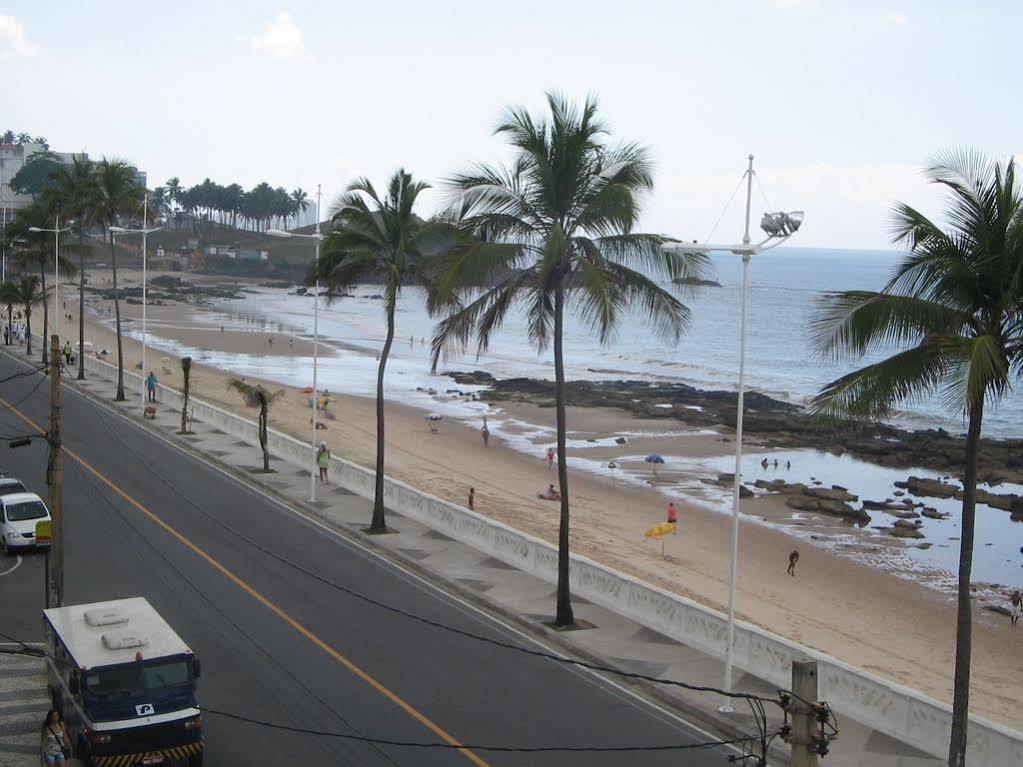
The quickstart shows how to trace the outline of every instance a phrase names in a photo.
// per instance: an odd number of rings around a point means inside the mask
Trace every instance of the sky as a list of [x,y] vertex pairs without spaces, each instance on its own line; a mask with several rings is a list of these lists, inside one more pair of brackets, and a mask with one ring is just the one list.
[[[401,166],[437,185],[470,162],[508,160],[508,151],[492,131],[505,107],[519,104],[539,113],[549,90],[580,100],[595,93],[614,138],[648,146],[656,165],[655,191],[645,201],[641,230],[695,240],[733,241],[742,235],[743,191],[731,198],[751,152],[755,155],[754,216],[764,209],[805,209],[807,221],[792,245],[873,249],[891,247],[889,213],[894,200],[906,201],[938,217],[942,197],[920,172],[937,153],[966,145],[1003,159],[1023,150],[1015,31],[1022,27],[1023,3],[937,0],[673,0],[522,0],[515,4],[454,0],[391,0],[385,3],[285,2],[77,2],[0,0],[1,129],[47,136],[53,149],[124,158],[146,170],[152,187],[175,175],[189,186],[209,177],[218,182],[324,189],[324,210],[351,179],[365,175],[380,185]],[[436,189],[424,201],[424,214],[442,203]]]

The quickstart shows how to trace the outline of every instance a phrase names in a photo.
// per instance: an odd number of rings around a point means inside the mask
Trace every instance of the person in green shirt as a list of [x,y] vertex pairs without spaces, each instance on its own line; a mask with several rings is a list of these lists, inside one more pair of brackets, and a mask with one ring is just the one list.
[[329,467],[331,455],[326,442],[324,441],[320,443],[316,456],[316,461],[319,471],[319,478],[321,482],[327,482],[327,472]]

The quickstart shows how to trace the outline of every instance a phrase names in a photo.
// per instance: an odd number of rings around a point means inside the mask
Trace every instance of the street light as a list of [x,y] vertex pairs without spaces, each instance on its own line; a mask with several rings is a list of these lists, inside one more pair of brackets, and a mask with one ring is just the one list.
[[[35,233],[53,233],[55,237],[54,266],[55,267],[54,284],[54,320],[56,333],[59,338],[60,334],[59,292],[59,234],[65,232],[70,231],[71,226],[61,228],[59,221],[59,212],[56,216],[55,227],[52,229],[33,226],[29,227],[29,231]],[[48,340],[44,339],[42,343],[46,344]]]
[[146,406],[146,360],[147,338],[147,234],[162,230],[162,226],[147,229],[148,201],[148,193],[144,197],[144,205],[143,226],[140,230],[115,226],[109,226],[109,231],[113,234],[142,234],[143,291],[142,312],[142,399],[143,410]]
[[[730,575],[729,582],[728,630],[724,685],[726,691],[731,692],[734,650],[734,633],[737,569],[742,449],[746,330],[749,301],[749,268],[751,257],[762,253],[783,243],[800,228],[804,217],[803,211],[764,213],[760,226],[768,237],[753,245],[750,235],[750,213],[753,176],[753,154],[748,157],[749,165],[744,174],[747,182],[747,197],[745,211],[745,231],[742,242],[738,244],[693,244],[671,243],[663,247],[668,252],[690,254],[703,254],[713,251],[734,253],[742,258],[743,265],[737,412],[736,423],[736,447],[733,498]],[[726,701],[718,710],[729,713],[735,709]]]
[[317,190],[316,217],[316,230],[314,234],[300,234],[283,230],[270,229],[265,232],[270,236],[289,239],[306,239],[315,241],[315,268],[316,277],[314,297],[314,353],[312,407],[312,467],[310,471],[310,502],[316,502],[316,487],[317,477],[316,464],[317,442],[318,376],[318,318],[319,296],[320,289],[318,264],[320,255],[320,247],[323,237],[320,231],[320,218],[321,189],[319,184]]

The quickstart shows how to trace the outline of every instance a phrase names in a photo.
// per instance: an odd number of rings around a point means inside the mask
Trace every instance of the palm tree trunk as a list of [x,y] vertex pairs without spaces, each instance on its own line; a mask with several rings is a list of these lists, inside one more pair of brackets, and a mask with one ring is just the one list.
[[269,462],[270,458],[267,443],[267,420],[268,422],[267,404],[263,403],[261,406],[259,420],[259,435],[260,443],[263,454],[263,468],[265,473],[269,473],[270,469]]
[[7,306],[7,317],[8,321],[7,323],[8,333],[6,338],[8,346],[13,342],[13,305],[9,303]]
[[383,531],[387,529],[386,525],[384,499],[385,443],[385,415],[384,384],[385,370],[394,335],[394,322],[395,306],[390,302],[387,308],[387,334],[378,369],[376,407],[377,425],[377,443],[374,506],[370,531]]
[[123,349],[117,280],[117,265],[113,234],[109,233],[109,237],[113,280],[117,350],[118,354],[118,375],[115,401],[125,401],[124,385]]
[[40,267],[43,313],[42,352],[42,365],[48,365],[48,347],[49,345],[47,336],[48,332],[48,307],[46,283],[46,272],[43,260],[40,260]]
[[85,380],[84,357],[84,285],[85,281],[84,240],[84,233],[80,227],[79,238],[79,281],[80,285],[79,294],[79,318],[78,369],[77,380]]
[[563,335],[564,289],[560,281],[555,290],[554,347],[558,473],[560,500],[560,518],[558,544],[558,568],[557,603],[555,625],[559,627],[569,627],[575,624],[572,607],[569,581],[570,565],[569,525],[570,521],[568,484],[566,454],[566,411],[565,380],[563,354]]
[[191,357],[185,357],[181,360],[183,375],[183,402],[181,414],[181,434],[187,433],[187,416],[190,393],[190,381],[191,361]]
[[26,321],[25,326],[26,348],[26,355],[30,357],[32,353],[31,344],[31,326],[30,319],[31,313],[30,304],[26,302],[25,311],[25,317]]
[[953,683],[953,708],[948,763],[950,767],[965,767],[968,726],[972,639],[971,575],[974,544],[978,447],[981,429],[984,404],[983,400],[971,406],[965,451],[965,469],[963,483],[964,494],[962,506],[960,558],[958,578],[958,589],[956,649]]

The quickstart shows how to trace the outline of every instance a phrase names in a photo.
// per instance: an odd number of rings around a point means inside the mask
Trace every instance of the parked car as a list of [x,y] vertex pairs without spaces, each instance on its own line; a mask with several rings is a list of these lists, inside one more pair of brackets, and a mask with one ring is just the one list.
[[[18,549],[36,546],[35,532],[37,523],[41,521],[49,521],[51,517],[47,507],[39,496],[33,493],[23,492],[0,496],[0,544],[7,555],[13,553]],[[47,541],[43,546],[50,546]]]
[[12,477],[0,475],[0,496],[16,493],[24,493],[28,490],[19,479]]

